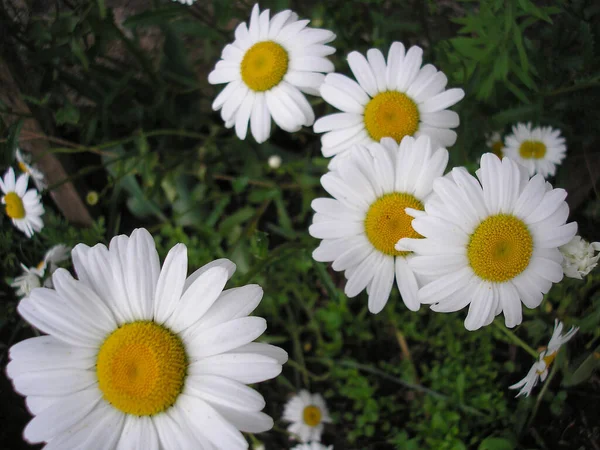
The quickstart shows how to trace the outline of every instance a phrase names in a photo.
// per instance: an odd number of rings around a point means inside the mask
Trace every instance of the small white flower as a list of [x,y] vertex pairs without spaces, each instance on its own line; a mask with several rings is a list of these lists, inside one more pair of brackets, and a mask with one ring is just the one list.
[[107,449],[248,449],[248,444],[240,431],[254,433],[272,428],[273,420],[261,411],[266,406],[263,396],[247,386],[278,376],[287,357],[286,352],[268,344],[252,342],[266,330],[265,319],[249,316],[262,299],[262,290],[257,284],[222,290],[235,270],[235,264],[225,259],[213,261],[188,276],[187,248],[181,243],[170,250],[162,266],[152,238],[145,229],[137,229],[129,236],[115,236],[108,247],[100,244],[91,248],[80,243],[73,249],[72,256],[77,279],[64,269],[59,269],[52,275],[56,290],[37,288],[18,304],[18,311],[31,325],[48,334],[23,341],[11,347],[6,371],[16,391],[25,396],[27,406],[34,417],[24,429],[24,438],[31,443],[48,442],[45,448],[94,450],[100,447]]
[[600,249],[600,242],[589,243],[577,235],[570,242],[559,248],[563,256],[563,261],[562,263],[564,274],[568,277],[580,279],[588,274],[591,270],[595,268],[600,258],[600,253],[596,254]]
[[403,43],[395,42],[390,47],[387,60],[379,49],[369,49],[365,56],[355,51],[347,55],[348,63],[357,81],[338,73],[328,74],[320,90],[323,99],[342,112],[325,116],[315,121],[314,128],[315,133],[325,133],[321,139],[323,156],[334,157],[329,164],[334,168],[339,159],[354,145],[361,144],[379,143],[383,137],[393,138],[398,145],[406,135],[416,137],[426,135],[430,137],[433,148],[448,147],[455,143],[457,135],[452,129],[459,125],[458,113],[446,109],[464,98],[464,91],[458,88],[446,90],[447,77],[430,64],[421,67],[423,50],[415,45],[406,51]]
[[285,405],[283,416],[283,420],[291,422],[287,429],[291,433],[297,436],[301,442],[320,441],[324,426],[324,423],[331,423],[331,419],[324,400],[320,394],[311,394],[305,390],[301,390],[298,394],[291,398]]
[[555,189],[538,174],[529,179],[524,167],[506,157],[501,160],[489,152],[481,156],[481,167],[476,172],[477,178],[469,174],[465,168],[457,167],[444,177],[433,181],[434,194],[425,202],[425,212],[406,210],[414,218],[411,227],[425,239],[402,239],[396,247],[397,250],[413,251],[415,255],[409,262],[413,271],[431,280],[420,288],[418,296],[421,303],[430,304],[433,311],[452,312],[470,306],[464,325],[469,330],[475,330],[492,322],[497,315],[503,312],[506,326],[512,328],[522,322],[522,303],[529,308],[536,308],[554,283],[559,283],[563,279],[562,256],[558,248],[570,241],[577,231],[577,222],[566,223],[569,212],[564,189]]
[[325,45],[335,39],[335,34],[328,30],[308,28],[309,20],[298,20],[298,15],[289,10],[282,11],[269,19],[269,9],[260,13],[257,3],[252,10],[249,26],[242,22],[235,30],[235,41],[224,48],[220,60],[208,77],[209,84],[227,84],[212,104],[213,110],[219,110],[227,128],[234,128],[239,139],[246,139],[249,121],[252,135],[258,143],[266,142],[271,132],[271,118],[282,129],[289,132],[296,132],[303,126],[311,126],[316,118],[311,106],[303,94],[319,95],[319,88],[324,78],[323,72],[332,72],[335,66],[326,57],[336,52],[333,47]]
[[524,379],[509,387],[509,389],[521,389],[516,397],[523,395],[529,396],[533,388],[537,385],[538,381],[544,382],[548,374],[548,369],[554,360],[561,346],[567,342],[578,332],[579,328],[573,326],[565,335],[561,335],[563,327],[563,323],[556,319],[553,333],[546,350],[542,351],[539,356],[539,360],[535,362]]
[[34,189],[27,190],[29,174],[22,174],[16,180],[14,170],[10,167],[5,174],[3,179],[0,179],[0,188],[5,195],[2,197],[1,201],[5,206],[6,213],[11,219],[15,227],[31,238],[35,232],[41,231],[44,225],[41,217],[44,213],[44,210],[39,193]]
[[174,0],[172,1],[178,2],[182,4],[188,5],[192,5],[195,1],[196,0]]
[[493,153],[501,159],[504,155],[503,153],[504,145],[500,132],[492,132],[486,136],[486,144],[489,149],[489,151]]
[[29,175],[33,181],[36,187],[40,192],[44,190],[47,186],[44,175],[40,170],[33,166],[29,164],[29,162],[23,153],[18,148],[15,153],[18,164],[19,169],[24,173]]
[[423,210],[423,206],[432,189],[434,179],[442,175],[448,162],[448,151],[443,148],[433,148],[427,135],[415,139],[407,135],[399,146],[392,138],[384,138],[381,142],[354,148],[350,156],[339,162],[336,169],[325,174],[321,179],[322,186],[335,198],[319,198],[312,201],[311,206],[316,212],[309,230],[311,236],[322,239],[321,245],[313,252],[313,259],[322,262],[333,261],[332,268],[337,271],[344,271],[347,279],[345,294],[352,298],[367,289],[369,311],[375,314],[380,312],[387,303],[395,280],[405,305],[414,312],[420,308],[417,292],[421,282],[410,267],[410,262],[414,255],[409,252],[396,250],[395,246],[400,238],[421,236],[412,228],[413,219],[408,210]]
[[318,442],[312,442],[310,443],[300,444],[292,448],[292,450],[333,450],[333,446],[326,446]]
[[565,156],[566,151],[565,138],[561,136],[560,130],[549,127],[532,127],[531,123],[524,124],[520,123],[512,127],[512,133],[505,138],[505,142],[504,155],[512,159],[525,166],[528,170],[530,176],[539,173],[545,178],[555,175],[556,170],[556,166],[560,165]]
[[271,155],[268,159],[268,166],[273,170],[277,169],[281,166],[282,162],[281,156],[277,155]]
[[41,282],[43,275],[43,270],[41,271],[35,267],[29,268],[22,264],[20,265],[23,270],[23,274],[15,278],[10,286],[16,288],[16,294],[21,297],[29,295],[29,294],[33,289],[41,286]]
[[46,253],[44,259],[42,263],[44,268],[48,268],[48,275],[52,275],[58,268],[60,263],[69,259],[71,250],[71,248],[63,244],[58,244],[49,249]]

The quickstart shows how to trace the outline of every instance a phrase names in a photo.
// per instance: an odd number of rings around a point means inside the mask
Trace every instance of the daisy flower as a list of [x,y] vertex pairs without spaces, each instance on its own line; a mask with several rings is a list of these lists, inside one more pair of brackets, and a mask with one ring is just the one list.
[[41,203],[41,197],[35,189],[27,190],[29,175],[23,174],[16,179],[14,170],[10,167],[6,172],[3,179],[0,179],[0,188],[5,195],[1,199],[2,204],[5,205],[6,214],[10,217],[15,227],[31,238],[35,232],[39,232],[43,227],[43,222],[41,217],[44,213],[44,209]]
[[284,408],[283,420],[291,422],[287,429],[291,433],[295,435],[303,442],[316,441],[320,441],[324,426],[324,423],[331,423],[331,419],[327,407],[323,398],[320,394],[312,394],[305,390],[301,390],[298,394],[292,397],[286,404]]
[[563,260],[562,264],[564,273],[567,277],[581,279],[589,273],[597,264],[600,257],[600,253],[596,254],[600,249],[600,242],[596,242],[590,243],[586,241],[579,236],[575,236],[569,243],[560,247],[560,250],[563,256]]
[[15,278],[10,286],[16,289],[16,295],[20,297],[29,295],[29,294],[33,289],[41,286],[42,284],[43,271],[40,271],[37,267],[33,267],[29,268],[23,264],[20,265],[23,271],[23,274]]
[[486,145],[490,150],[494,154],[500,158],[501,158],[505,155],[503,154],[504,144],[500,132],[492,132],[486,136]]
[[44,175],[40,170],[29,164],[28,160],[18,148],[15,153],[15,154],[19,169],[24,173],[29,175],[33,181],[36,187],[39,191],[43,191],[47,186]]
[[319,88],[324,78],[323,72],[332,72],[335,66],[325,57],[336,52],[333,47],[325,45],[335,39],[335,35],[329,30],[307,28],[308,20],[298,20],[298,15],[287,9],[269,18],[269,9],[260,13],[257,3],[252,10],[249,26],[242,22],[235,30],[235,41],[224,48],[220,60],[207,78],[210,84],[227,84],[212,104],[213,110],[219,110],[227,128],[235,127],[236,134],[241,139],[245,139],[249,121],[252,134],[257,142],[261,143],[267,140],[271,131],[271,117],[281,129],[290,132],[298,131],[302,126],[311,126],[315,118],[312,108],[302,92],[313,95],[319,95]]
[[405,239],[396,246],[397,250],[410,250],[417,254],[409,262],[415,272],[432,279],[419,290],[418,296],[421,303],[432,304],[433,311],[444,312],[457,311],[470,304],[465,326],[470,331],[491,323],[496,315],[504,312],[506,327],[514,327],[522,322],[522,302],[529,308],[536,308],[553,284],[563,279],[562,256],[558,248],[570,241],[577,231],[577,223],[566,223],[570,208],[564,200],[567,194],[563,189],[555,189],[538,174],[529,179],[524,167],[507,158],[501,160],[490,152],[481,156],[481,167],[473,178],[464,168],[454,168],[446,177],[436,180],[433,185],[434,195],[425,203],[425,212],[406,211],[413,216],[412,227],[426,239]]
[[523,395],[529,396],[532,390],[537,384],[539,379],[544,382],[548,374],[548,369],[556,357],[560,347],[570,340],[577,332],[579,328],[573,327],[564,335],[561,335],[563,328],[563,323],[556,319],[553,334],[546,350],[542,351],[539,356],[539,360],[535,362],[525,378],[517,383],[509,387],[509,389],[521,389],[516,397]]
[[191,5],[193,4],[195,0],[172,0],[174,1],[183,4],[187,5]]
[[313,443],[301,444],[300,444],[296,446],[291,450],[333,450],[333,446],[326,446],[318,442],[311,442]]
[[[434,148],[452,146],[456,140],[456,134],[452,129],[459,125],[458,113],[446,109],[465,97],[462,89],[445,89],[447,77],[430,64],[421,67],[423,50],[416,45],[406,51],[403,43],[395,42],[390,46],[387,62],[379,49],[368,49],[366,58],[356,51],[348,55],[348,63],[357,81],[337,73],[327,75],[320,91],[322,98],[342,112],[323,117],[315,122],[314,132],[325,133],[322,138],[322,152],[325,157],[342,155],[354,145],[378,142],[385,137],[392,138],[399,144],[405,136],[427,135],[432,139]],[[329,165],[335,167],[336,156]]]
[[263,396],[245,385],[277,377],[288,354],[275,346],[252,342],[266,330],[265,319],[247,316],[261,301],[262,289],[255,284],[222,291],[236,266],[227,259],[215,260],[187,277],[187,248],[181,243],[170,250],[161,269],[153,239],[145,229],[137,229],[129,236],[116,236],[107,248],[100,244],[91,248],[79,243],[71,254],[78,280],[63,268],[53,274],[54,290],[39,287],[19,303],[18,311],[31,325],[48,334],[18,343],[10,349],[7,370],[17,392],[26,396],[26,404],[34,417],[24,429],[24,438],[31,443],[48,442],[46,449],[97,449],[100,442],[105,449],[166,448],[247,449],[248,444],[240,432],[261,432],[272,428],[273,420],[261,411],[265,405]]
[[565,156],[566,149],[565,138],[561,136],[560,130],[549,127],[532,127],[531,123],[524,124],[520,123],[512,127],[512,133],[505,138],[505,142],[504,155],[510,158],[525,166],[528,170],[530,176],[536,173],[541,174],[544,178],[555,175],[556,166],[560,165]]
[[417,238],[421,237],[411,226],[412,217],[405,212],[405,208],[423,211],[423,205],[432,188],[433,180],[443,174],[448,161],[448,151],[443,148],[433,149],[427,135],[417,138],[405,137],[399,147],[392,138],[383,138],[380,144],[372,143],[367,147],[359,146],[352,150],[352,154],[340,162],[336,170],[328,173],[321,178],[322,185],[335,199],[321,198],[313,200],[312,207],[316,212],[309,232],[312,236],[323,240],[313,254],[314,260],[322,262],[333,261],[332,268],[337,271],[344,271],[348,281],[345,287],[347,297],[354,297],[366,288],[368,295],[368,309],[373,313],[379,313],[387,302],[395,279],[405,305],[414,312],[419,309],[420,304],[417,298],[418,281],[408,263],[413,256],[410,252],[395,250],[395,244],[402,238],[408,237]]

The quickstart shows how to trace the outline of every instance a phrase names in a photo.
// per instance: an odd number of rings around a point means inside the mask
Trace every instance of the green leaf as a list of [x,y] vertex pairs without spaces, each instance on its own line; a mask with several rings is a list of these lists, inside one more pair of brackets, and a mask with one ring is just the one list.
[[161,25],[173,18],[177,17],[182,14],[182,8],[178,5],[171,5],[164,7],[145,11],[141,13],[130,17],[123,22],[123,27],[134,28],[140,26]]
[[488,437],[482,441],[477,450],[513,450],[516,446],[509,440],[504,438],[492,437]]
[[514,42],[518,52],[522,70],[528,73],[529,64],[527,54],[523,43],[523,39],[521,29],[516,24],[513,27],[513,42]]
[[598,356],[598,352],[600,352],[600,346],[595,351],[591,353],[573,373],[569,378],[562,383],[566,386],[574,386],[584,382],[589,379],[594,371],[595,370],[600,368],[600,359]]
[[76,125],[79,122],[80,116],[79,110],[72,105],[68,104],[56,111],[55,116],[56,123],[59,125],[68,124]]

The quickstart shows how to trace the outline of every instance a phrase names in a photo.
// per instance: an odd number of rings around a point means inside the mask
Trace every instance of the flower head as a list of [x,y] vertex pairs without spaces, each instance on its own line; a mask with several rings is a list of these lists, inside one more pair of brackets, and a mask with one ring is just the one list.
[[504,145],[501,134],[498,132],[492,132],[486,136],[486,144],[490,151],[500,158],[501,158],[505,155],[503,153]]
[[41,271],[35,267],[29,268],[21,263],[21,267],[23,271],[22,275],[15,278],[11,284],[16,290],[16,295],[20,296],[20,297],[29,295],[29,294],[33,289],[41,286],[42,279],[43,275],[43,271]]
[[33,181],[38,191],[43,191],[47,186],[43,173],[38,169],[29,163],[28,159],[23,154],[18,148],[15,153],[19,169],[24,173],[29,175]]
[[344,271],[348,281],[345,287],[346,294],[352,298],[366,288],[369,295],[368,306],[372,313],[379,313],[387,302],[395,279],[405,305],[414,312],[419,309],[420,304],[417,298],[418,281],[408,262],[414,256],[409,252],[397,251],[394,246],[403,237],[421,237],[411,226],[412,218],[404,209],[423,210],[423,205],[432,189],[433,180],[443,174],[448,161],[448,151],[442,148],[433,149],[429,137],[423,136],[416,139],[406,136],[399,147],[392,138],[385,138],[381,142],[355,148],[349,157],[339,163],[337,169],[324,175],[321,180],[322,185],[335,199],[321,198],[313,200],[312,206],[316,213],[308,232],[313,236],[324,240],[313,253],[314,260],[325,262],[332,261],[333,270]]
[[566,150],[565,139],[561,135],[560,130],[549,127],[534,127],[529,123],[526,124],[520,123],[512,127],[512,133],[505,138],[505,142],[504,155],[512,159],[525,166],[529,172],[530,177],[539,172],[544,178],[555,175],[556,166],[560,165],[565,156]]
[[475,330],[492,322],[495,316],[504,312],[506,327],[514,327],[522,322],[522,302],[529,308],[536,308],[553,284],[563,279],[562,258],[558,247],[570,241],[577,231],[577,223],[566,224],[569,208],[564,200],[567,194],[563,189],[554,189],[539,174],[530,179],[522,166],[507,158],[501,160],[489,152],[481,157],[481,167],[473,178],[464,168],[455,168],[446,176],[433,182],[434,193],[425,204],[425,212],[406,211],[415,217],[411,226],[426,239],[404,239],[396,246],[397,250],[412,251],[417,254],[409,262],[414,271],[431,280],[419,290],[418,297],[422,303],[432,304],[432,310],[440,312],[457,311],[469,305],[465,326],[468,330]]
[[41,217],[44,213],[44,209],[41,203],[41,197],[35,189],[27,190],[29,175],[23,174],[16,179],[14,171],[11,166],[7,171],[2,179],[0,179],[0,188],[5,195],[1,199],[2,204],[5,205],[5,212],[11,219],[15,227],[27,235],[27,237],[32,237],[35,232],[40,232],[44,225]]
[[265,319],[248,316],[261,300],[263,290],[255,284],[223,291],[236,266],[227,259],[213,261],[187,277],[187,248],[181,243],[170,250],[161,269],[153,239],[145,229],[137,229],[129,236],[118,236],[112,239],[109,247],[77,245],[71,254],[78,279],[62,268],[53,273],[54,290],[39,287],[19,303],[18,310],[24,319],[47,335],[29,339],[12,346],[7,371],[17,392],[25,396],[27,405],[34,417],[24,430],[24,438],[31,443],[49,442],[48,448],[95,449],[100,440],[106,448],[198,448],[245,449],[249,446],[240,432],[260,432],[272,428],[272,419],[260,411],[266,406],[261,395],[245,385],[277,377],[288,354],[275,346],[253,342],[266,328]]
[[249,121],[252,134],[257,142],[261,143],[267,140],[271,131],[271,118],[281,128],[289,132],[296,132],[303,126],[311,126],[315,119],[313,110],[302,92],[313,95],[319,95],[319,88],[324,78],[323,72],[332,72],[335,66],[325,57],[334,53],[335,48],[325,45],[336,37],[331,31],[306,27],[310,20],[298,20],[298,15],[289,10],[282,11],[269,19],[269,9],[260,13],[257,3],[252,10],[249,26],[242,22],[235,30],[235,41],[224,48],[220,60],[208,78],[210,84],[228,84],[215,99],[212,106],[214,110],[219,110],[227,128],[235,127],[236,134],[241,140],[246,138]]
[[444,90],[447,82],[446,76],[430,64],[421,67],[423,50],[416,45],[406,50],[402,43],[394,41],[389,50],[387,62],[379,49],[370,49],[365,56],[355,51],[348,54],[348,63],[357,81],[337,73],[327,75],[320,91],[323,99],[342,112],[320,118],[315,122],[314,129],[316,133],[325,133],[322,139],[322,152],[325,157],[335,156],[329,165],[334,168],[338,157],[357,144],[379,143],[383,137],[394,139],[398,145],[406,135],[416,137],[426,135],[430,137],[434,148],[452,146],[456,140],[456,133],[451,130],[459,125],[459,114],[445,109],[461,100],[465,96],[462,89]]
[[540,353],[538,361],[536,361],[524,379],[509,387],[509,389],[520,389],[517,397],[522,395],[529,396],[534,387],[536,386],[539,380],[544,381],[548,374],[548,369],[554,360],[561,346],[570,340],[577,332],[579,328],[573,327],[564,335],[561,334],[563,329],[563,323],[556,319],[553,333],[548,345],[547,349]]
[[268,166],[273,170],[277,169],[281,166],[282,162],[282,158],[278,155],[271,155],[268,159]]
[[310,443],[300,444],[292,448],[292,450],[333,450],[333,446],[326,446],[318,442],[312,442]]
[[589,243],[579,236],[575,236],[570,242],[560,247],[560,250],[563,256],[563,261],[562,263],[564,274],[568,277],[580,279],[588,274],[591,270],[595,268],[600,258],[600,254],[596,254],[600,249],[600,242]]
[[286,403],[283,415],[283,420],[291,422],[287,429],[291,433],[297,436],[301,442],[320,441],[324,426],[324,423],[331,423],[331,419],[326,405],[323,398],[320,394],[312,394],[305,390],[301,390],[298,394],[293,397]]

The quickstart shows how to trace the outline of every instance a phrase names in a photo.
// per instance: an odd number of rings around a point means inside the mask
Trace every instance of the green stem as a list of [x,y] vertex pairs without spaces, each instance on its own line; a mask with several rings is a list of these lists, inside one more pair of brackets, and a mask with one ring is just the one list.
[[498,321],[494,321],[493,324],[500,330],[514,343],[518,345],[526,351],[531,355],[537,360],[540,353],[536,351],[521,339],[512,331],[507,328]]

